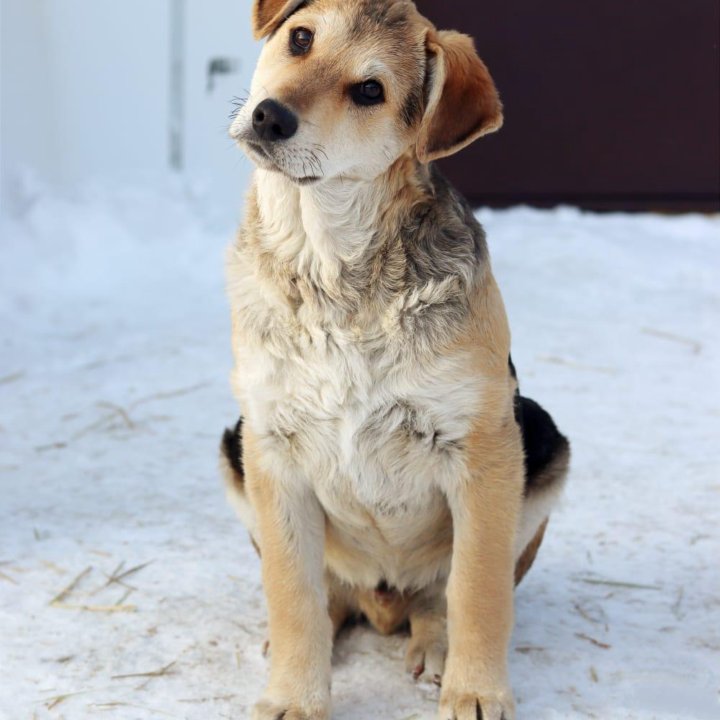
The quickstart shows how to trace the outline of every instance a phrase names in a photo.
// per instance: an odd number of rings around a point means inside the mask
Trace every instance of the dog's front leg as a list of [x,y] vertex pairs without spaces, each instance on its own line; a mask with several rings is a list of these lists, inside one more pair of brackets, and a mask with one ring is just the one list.
[[264,469],[260,458],[257,440],[247,431],[244,455],[248,492],[257,516],[264,586],[268,610],[271,654],[269,683],[266,692],[253,711],[252,720],[328,720],[330,709],[330,670],[332,643],[332,625],[328,611],[327,593],[324,581],[324,514],[317,499],[310,489],[291,478],[278,478]]
[[499,432],[488,433],[480,428],[468,438],[467,476],[447,491],[454,527],[452,566],[447,588],[449,650],[442,686],[439,720],[513,720],[514,703],[508,677],[507,656],[513,621],[514,543],[521,503],[524,472],[519,432],[514,422],[507,422]]

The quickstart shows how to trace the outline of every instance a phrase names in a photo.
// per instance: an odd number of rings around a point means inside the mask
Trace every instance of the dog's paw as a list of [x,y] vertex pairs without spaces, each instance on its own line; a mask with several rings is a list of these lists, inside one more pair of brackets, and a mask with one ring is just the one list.
[[444,636],[437,637],[433,636],[422,635],[418,637],[410,637],[406,654],[406,668],[415,680],[425,680],[440,686],[444,669],[447,652],[447,642]]
[[278,703],[267,700],[261,700],[255,705],[251,716],[252,720],[328,720],[330,716],[328,708],[312,709],[304,708],[292,703]]
[[499,692],[463,693],[454,692],[450,689],[444,688],[441,697],[438,720],[515,720],[515,708],[512,693],[508,690]]

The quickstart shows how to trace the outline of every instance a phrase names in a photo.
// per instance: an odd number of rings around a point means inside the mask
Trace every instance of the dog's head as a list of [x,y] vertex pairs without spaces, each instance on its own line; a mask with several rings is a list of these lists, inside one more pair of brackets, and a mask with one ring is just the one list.
[[249,98],[232,123],[231,133],[258,166],[281,172],[302,185],[336,177],[372,179],[403,155],[413,151],[422,163],[452,154],[483,135],[498,129],[502,123],[502,109],[494,83],[469,37],[455,32],[438,31],[405,0],[255,0],[253,14],[255,37],[268,37],[256,69]]

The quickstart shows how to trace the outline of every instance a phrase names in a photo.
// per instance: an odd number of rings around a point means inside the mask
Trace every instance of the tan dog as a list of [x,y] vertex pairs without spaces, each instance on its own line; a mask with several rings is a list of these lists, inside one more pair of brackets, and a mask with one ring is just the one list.
[[254,25],[257,38],[268,36],[253,81],[250,97],[233,122],[231,133],[258,166],[250,192],[244,224],[228,260],[235,363],[233,385],[245,419],[226,434],[223,447],[228,490],[262,557],[272,654],[268,689],[253,711],[254,720],[320,720],[330,717],[330,658],[334,633],[352,615],[363,614],[383,633],[409,622],[408,670],[442,684],[439,720],[511,720],[515,713],[506,660],[513,621],[513,585],[531,565],[566,473],[570,450],[546,412],[519,394],[510,356],[510,336],[502,300],[492,275],[484,235],[467,204],[429,163],[501,127],[501,106],[494,83],[467,36],[436,30],[409,2],[388,0],[255,0]]

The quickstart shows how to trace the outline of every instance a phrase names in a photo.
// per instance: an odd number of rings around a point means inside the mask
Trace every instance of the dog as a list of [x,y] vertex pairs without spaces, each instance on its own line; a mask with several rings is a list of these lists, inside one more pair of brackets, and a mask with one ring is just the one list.
[[467,203],[442,176],[433,163],[502,126],[502,107],[494,82],[467,35],[437,29],[405,0],[254,0],[253,25],[256,39],[266,38],[247,101],[234,118],[230,133],[256,166],[241,230],[227,257],[234,362],[231,383],[242,410],[242,420],[223,436],[221,458],[228,492],[260,555],[269,618],[270,666],[268,689],[252,710],[254,720],[326,720],[330,715],[331,652],[334,636],[349,618],[362,615],[383,634],[410,625],[407,668],[414,676],[440,684],[439,720],[511,720],[516,715],[507,667],[515,585],[531,567],[568,472],[570,446],[546,411],[519,393],[504,306],[491,270],[485,236]]

